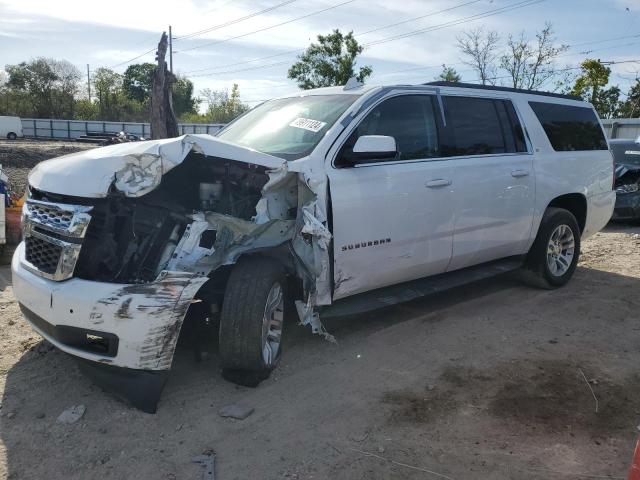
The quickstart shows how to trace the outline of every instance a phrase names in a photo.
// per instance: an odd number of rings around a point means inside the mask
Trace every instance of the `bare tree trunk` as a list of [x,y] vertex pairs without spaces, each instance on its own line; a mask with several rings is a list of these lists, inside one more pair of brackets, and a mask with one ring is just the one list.
[[177,137],[178,133],[177,121],[173,110],[171,90],[171,85],[176,81],[176,77],[169,71],[165,60],[168,44],[167,34],[163,32],[161,39],[159,43],[156,57],[158,64],[153,75],[153,82],[150,102],[151,104],[150,112],[151,138],[154,139]]

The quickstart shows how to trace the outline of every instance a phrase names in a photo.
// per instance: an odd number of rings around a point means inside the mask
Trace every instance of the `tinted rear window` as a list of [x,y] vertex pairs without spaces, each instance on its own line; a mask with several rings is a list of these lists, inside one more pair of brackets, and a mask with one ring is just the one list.
[[512,153],[526,151],[523,132],[511,103],[507,101],[482,98],[449,96],[443,98],[451,135],[443,149],[443,155],[448,156],[457,156]]
[[551,103],[537,102],[528,102],[541,124],[554,150],[563,151],[607,150],[606,140],[595,113],[592,108],[586,107],[569,106]]

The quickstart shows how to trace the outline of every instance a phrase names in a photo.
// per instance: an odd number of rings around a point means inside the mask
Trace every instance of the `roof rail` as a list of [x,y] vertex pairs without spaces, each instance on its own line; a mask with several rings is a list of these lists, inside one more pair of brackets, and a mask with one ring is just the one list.
[[510,92],[544,96],[568,99],[582,101],[582,98],[576,96],[556,93],[506,87],[489,85],[484,85],[459,82],[435,81],[422,84],[424,85],[438,86],[445,87],[468,88],[473,89],[489,90]]

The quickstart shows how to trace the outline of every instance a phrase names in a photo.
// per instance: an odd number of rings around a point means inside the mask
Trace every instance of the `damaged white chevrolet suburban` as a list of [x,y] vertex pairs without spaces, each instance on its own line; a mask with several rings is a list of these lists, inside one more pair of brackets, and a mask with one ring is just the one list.
[[117,145],[69,155],[41,163],[31,172],[23,219],[24,237],[12,260],[14,291],[26,318],[40,335],[62,350],[74,356],[95,379],[146,411],[155,411],[185,319],[219,323],[219,356],[224,371],[252,373],[260,381],[279,360],[284,311],[294,307],[301,323],[330,339],[320,320],[327,316],[355,313],[384,306],[522,266],[537,283],[550,289],[565,284],[574,273],[582,239],[601,229],[610,218],[615,200],[612,157],[599,121],[591,105],[567,96],[474,85],[437,84],[379,87],[358,85],[313,90],[263,103],[226,127],[217,137],[200,135]]

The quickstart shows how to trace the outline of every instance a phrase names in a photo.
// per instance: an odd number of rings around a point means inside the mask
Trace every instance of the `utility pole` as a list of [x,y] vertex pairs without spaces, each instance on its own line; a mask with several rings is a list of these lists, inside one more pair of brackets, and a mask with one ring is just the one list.
[[173,40],[172,33],[172,28],[170,24],[169,29],[169,69],[172,74],[173,72],[173,57],[172,38]]
[[89,103],[91,100],[91,95],[90,76],[90,68],[88,63],[87,66],[87,81],[88,95]]

